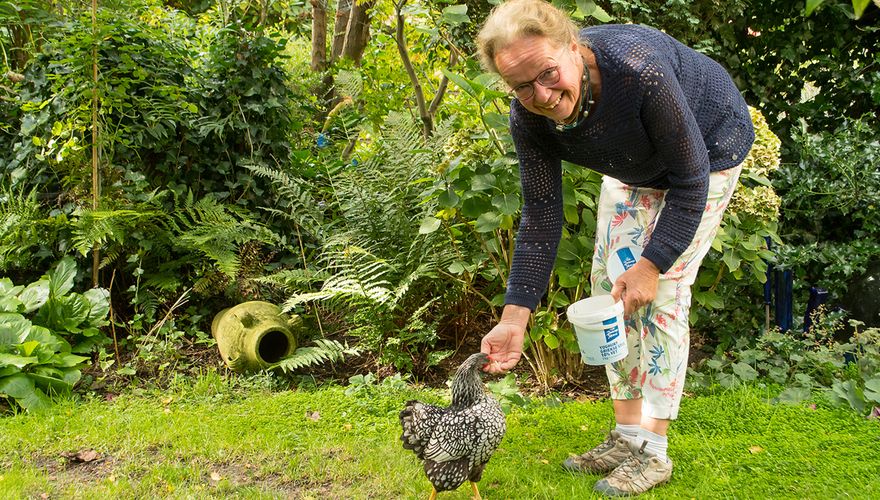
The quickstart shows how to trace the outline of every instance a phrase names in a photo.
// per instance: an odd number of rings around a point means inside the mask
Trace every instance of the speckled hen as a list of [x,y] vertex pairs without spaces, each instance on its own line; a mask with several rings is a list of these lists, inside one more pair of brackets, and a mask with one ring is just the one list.
[[501,441],[506,430],[505,418],[499,403],[485,389],[480,376],[481,368],[487,364],[489,358],[483,353],[476,353],[467,358],[457,370],[452,383],[452,404],[445,408],[410,400],[400,414],[400,420],[403,431],[401,438],[404,448],[412,450],[424,463],[424,470],[433,487],[430,499],[436,499],[437,492],[455,490],[468,479],[471,483],[475,499],[480,498],[476,483],[480,480],[485,466]]

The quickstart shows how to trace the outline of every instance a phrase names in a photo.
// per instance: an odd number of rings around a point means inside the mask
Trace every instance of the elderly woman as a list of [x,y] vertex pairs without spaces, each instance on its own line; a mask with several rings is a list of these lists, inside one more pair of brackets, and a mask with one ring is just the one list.
[[[485,370],[492,372],[508,371],[520,360],[528,320],[547,288],[561,234],[563,221],[561,160],[603,173],[591,276],[592,295],[607,294],[625,303],[628,357],[606,366],[617,425],[602,444],[565,462],[566,469],[608,474],[594,489],[610,495],[638,494],[671,479],[672,465],[666,454],[668,424],[677,417],[687,366],[691,288],[702,260],[707,253],[738,180],[741,165],[755,137],[747,106],[722,66],[658,30],[638,25],[602,25],[578,31],[567,15],[541,0],[511,0],[493,9],[477,39],[483,66],[501,76],[513,93],[509,124],[519,160],[524,205],[501,320],[482,340],[481,348],[493,361]],[[609,277],[609,260],[623,247],[635,262],[617,277]]]

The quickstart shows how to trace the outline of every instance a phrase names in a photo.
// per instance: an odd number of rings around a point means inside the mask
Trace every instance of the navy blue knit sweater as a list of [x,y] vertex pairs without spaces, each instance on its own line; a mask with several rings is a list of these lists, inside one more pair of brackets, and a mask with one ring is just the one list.
[[631,185],[666,190],[664,207],[642,256],[666,272],[694,238],[707,200],[709,173],[734,167],[743,161],[755,137],[747,106],[727,73],[719,64],[656,29],[637,25],[605,25],[583,29],[581,34],[595,54],[601,77],[601,96],[585,121],[573,129],[558,132],[550,119],[528,112],[517,100],[511,105],[510,126],[519,161],[524,204],[504,303],[522,305],[534,310],[546,289],[553,266],[563,223],[561,160],[581,165]]

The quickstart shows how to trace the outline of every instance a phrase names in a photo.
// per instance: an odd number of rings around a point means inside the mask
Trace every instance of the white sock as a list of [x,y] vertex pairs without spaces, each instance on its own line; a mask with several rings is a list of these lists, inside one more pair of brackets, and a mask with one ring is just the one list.
[[654,433],[642,428],[638,429],[638,436],[637,438],[640,443],[646,441],[645,450],[655,455],[663,460],[668,461],[667,452],[668,444],[668,440],[667,436],[662,436]]
[[624,425],[617,423],[615,429],[620,435],[630,441],[634,442],[638,440],[638,436],[640,427],[638,424],[628,425]]

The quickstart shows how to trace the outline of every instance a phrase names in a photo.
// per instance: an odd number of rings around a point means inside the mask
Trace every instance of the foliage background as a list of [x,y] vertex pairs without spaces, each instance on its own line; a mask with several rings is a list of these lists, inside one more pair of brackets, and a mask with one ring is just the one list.
[[[493,76],[481,73],[474,60],[473,34],[493,4],[477,0],[459,4],[443,1],[302,2],[286,0],[238,0],[101,2],[93,25],[89,2],[25,0],[0,6],[0,44],[4,76],[0,82],[0,271],[16,284],[34,283],[64,257],[77,261],[76,290],[97,286],[108,290],[110,307],[97,344],[87,352],[95,368],[79,384],[88,387],[114,377],[163,377],[211,358],[210,320],[221,308],[246,300],[270,300],[305,318],[304,342],[327,338],[348,341],[362,353],[348,360],[353,369],[408,372],[426,378],[472,346],[498,316],[519,213],[519,181],[507,127],[508,98]],[[835,304],[878,257],[878,103],[878,7],[830,0],[805,13],[803,4],[787,2],[610,0],[601,2],[558,0],[580,23],[641,22],[657,26],[725,64],[752,107],[759,134],[749,170],[695,286],[694,337],[720,354],[764,329],[763,284],[767,261],[794,271],[799,314],[810,285],[827,287]],[[549,292],[532,320],[527,357],[536,380],[545,387],[584,382],[584,372],[562,312],[567,304],[587,294],[599,177],[567,164],[564,190],[566,226]],[[94,205],[92,146],[98,151],[99,197]],[[355,20],[338,26],[320,26],[322,13]],[[92,116],[93,96],[97,95],[97,121]],[[88,279],[96,255],[98,274]]]

